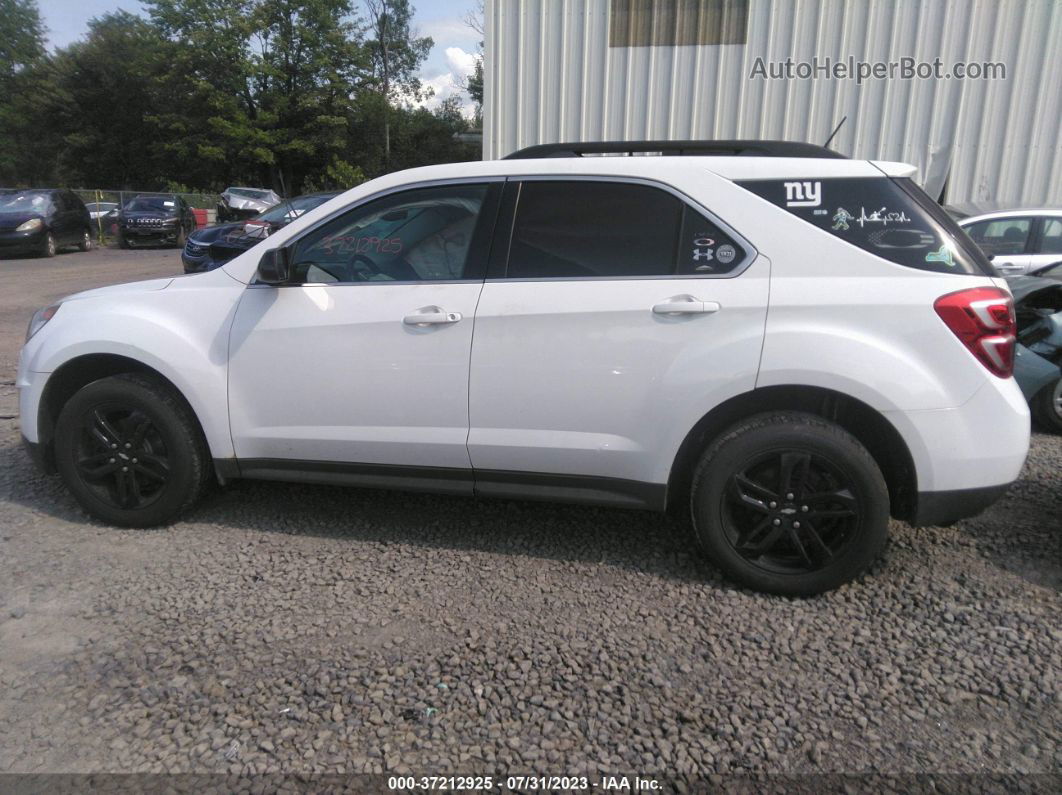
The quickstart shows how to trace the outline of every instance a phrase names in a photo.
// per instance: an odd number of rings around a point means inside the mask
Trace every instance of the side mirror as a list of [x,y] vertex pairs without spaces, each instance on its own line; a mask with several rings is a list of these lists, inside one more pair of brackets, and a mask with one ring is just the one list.
[[279,285],[287,283],[290,279],[290,253],[288,248],[281,248],[271,249],[263,253],[257,269],[257,280],[262,283],[273,285]]

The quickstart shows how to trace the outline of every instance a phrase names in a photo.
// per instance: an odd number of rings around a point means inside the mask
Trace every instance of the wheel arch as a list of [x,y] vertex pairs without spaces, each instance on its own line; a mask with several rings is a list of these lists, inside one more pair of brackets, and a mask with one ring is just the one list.
[[195,420],[198,432],[206,439],[206,434],[199,416],[183,391],[168,377],[156,369],[139,360],[113,353],[92,353],[77,356],[64,363],[50,375],[43,389],[38,409],[37,424],[38,442],[41,447],[42,459],[47,471],[55,473],[54,438],[56,423],[64,405],[84,386],[104,378],[127,373],[135,373],[153,377],[169,387],[186,406]]
[[913,458],[902,436],[887,418],[866,403],[839,392],[825,388],[801,385],[778,385],[759,388],[733,397],[718,405],[702,417],[688,433],[679,448],[670,471],[668,483],[668,511],[677,515],[686,512],[694,468],[703,449],[730,425],[755,414],[773,411],[803,411],[835,423],[854,436],[866,448],[881,470],[889,491],[891,515],[900,520],[913,516],[917,502],[917,478]]

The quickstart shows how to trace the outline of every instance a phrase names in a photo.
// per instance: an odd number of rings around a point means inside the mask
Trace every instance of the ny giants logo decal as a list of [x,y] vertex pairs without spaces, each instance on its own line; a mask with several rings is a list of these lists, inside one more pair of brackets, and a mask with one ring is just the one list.
[[818,207],[821,203],[821,181],[794,181],[783,183],[786,194],[786,207]]

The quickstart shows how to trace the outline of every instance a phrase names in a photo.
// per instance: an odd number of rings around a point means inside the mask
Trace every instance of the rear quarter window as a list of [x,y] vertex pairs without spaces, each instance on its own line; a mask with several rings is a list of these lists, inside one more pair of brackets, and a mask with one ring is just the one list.
[[851,244],[899,265],[933,272],[985,275],[993,274],[988,260],[951,218],[910,180],[871,177],[797,180],[751,180],[738,183],[744,188],[782,208],[812,225]]

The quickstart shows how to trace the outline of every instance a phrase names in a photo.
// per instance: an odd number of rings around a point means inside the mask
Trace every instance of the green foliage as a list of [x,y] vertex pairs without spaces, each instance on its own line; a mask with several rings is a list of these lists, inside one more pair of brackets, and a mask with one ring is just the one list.
[[93,19],[84,38],[49,57],[35,0],[0,0],[0,184],[58,184],[99,185],[115,189],[170,190],[189,187],[217,191],[231,184],[261,185],[294,194],[306,188],[345,188],[394,168],[475,157],[477,153],[453,138],[468,126],[455,102],[446,102],[435,114],[410,105],[425,95],[417,74],[433,43],[412,33],[410,0],[323,0],[146,0],[147,18],[119,11]]

